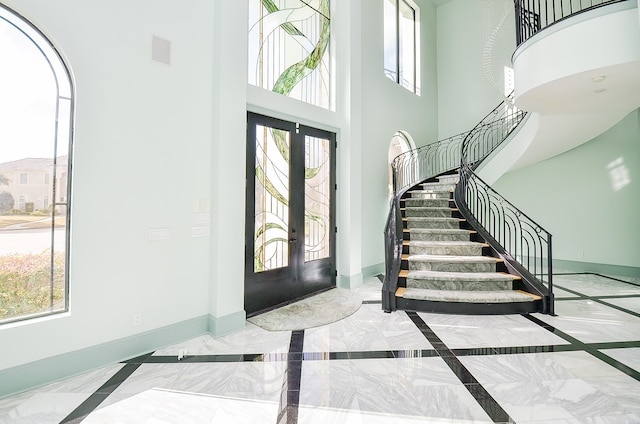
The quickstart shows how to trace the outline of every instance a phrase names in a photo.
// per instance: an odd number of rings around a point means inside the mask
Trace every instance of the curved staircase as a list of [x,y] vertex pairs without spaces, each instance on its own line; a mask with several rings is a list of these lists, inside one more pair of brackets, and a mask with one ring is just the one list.
[[[496,314],[529,312],[554,313],[552,235],[490,186],[503,173],[559,154],[586,141],[638,105],[640,59],[637,35],[637,0],[591,0],[577,4],[569,0],[514,1],[518,49],[514,57],[514,67],[520,91],[510,95],[469,132],[429,144],[399,156],[393,162],[394,195],[385,229],[385,276],[382,292],[382,306],[387,313],[397,309],[459,313],[477,313]],[[530,111],[526,114],[517,105]]]
[[441,175],[432,181],[421,184],[406,192],[401,201],[403,228],[402,261],[397,290],[395,294],[397,308],[436,312],[443,311],[459,313],[489,314],[511,312],[531,312],[539,309],[540,296],[523,291],[519,283],[522,277],[509,273],[502,259],[494,255],[490,245],[479,239],[478,233],[469,226],[456,207],[452,197],[459,175]]

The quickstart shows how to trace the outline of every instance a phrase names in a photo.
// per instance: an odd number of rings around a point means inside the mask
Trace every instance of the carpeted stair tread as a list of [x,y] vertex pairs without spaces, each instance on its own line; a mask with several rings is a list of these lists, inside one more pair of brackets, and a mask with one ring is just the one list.
[[408,228],[404,230],[405,235],[408,236],[411,241],[416,241],[420,240],[427,241],[434,241],[438,240],[445,241],[469,241],[471,235],[476,231],[457,228],[428,229],[418,228]]
[[453,210],[453,211],[457,211],[458,209],[447,206],[409,206],[404,208],[405,211],[408,210],[423,211],[421,210],[436,211],[445,211],[449,212]]
[[455,184],[447,183],[425,183],[420,187],[424,191],[428,191],[449,192],[454,190],[455,188]]
[[420,240],[412,241],[407,241],[409,246],[414,246],[412,245],[419,246],[474,246],[485,247],[490,246],[486,243],[482,243],[469,241],[430,241]]
[[454,262],[465,263],[469,262],[474,263],[493,263],[502,262],[502,259],[488,256],[467,256],[445,255],[409,255],[408,260],[412,261],[421,262],[447,262],[452,263]]
[[458,210],[450,207],[419,207],[411,206],[404,209],[405,213],[405,217],[415,218],[416,217],[451,217],[453,212]]
[[408,299],[447,302],[474,303],[502,303],[525,302],[532,302],[539,299],[537,296],[514,290],[471,291],[451,290],[440,290],[409,288],[405,288],[401,297]]
[[493,257],[481,256],[451,255],[434,255],[418,254],[416,255],[409,255],[407,258],[409,271],[410,270],[453,272],[496,272],[496,264],[502,260]]
[[517,278],[508,274],[492,272],[454,272],[432,271],[419,271],[413,270],[408,273],[406,277],[406,286],[410,288],[428,289],[435,290],[456,290],[468,291],[473,290],[484,291],[507,290],[513,289],[513,281]]
[[486,244],[468,241],[462,241],[458,240],[450,241],[421,241],[409,241],[407,245],[409,253],[417,255],[428,255],[479,256],[483,254],[484,247],[489,246]]
[[408,193],[414,194],[427,193],[432,194],[437,193],[446,194],[448,197],[453,190],[453,187],[451,186],[426,187],[422,186],[424,187],[413,189],[408,191]]
[[411,278],[428,280],[428,279],[444,281],[462,280],[467,281],[506,281],[511,282],[521,278],[518,276],[506,273],[492,272],[483,273],[463,272],[454,272],[428,271],[412,270],[408,272],[407,278]]
[[403,200],[405,207],[447,207],[453,203],[452,200],[447,197],[443,198],[407,198]]
[[446,217],[406,217],[402,219],[404,220],[409,228],[444,228],[459,229],[460,223],[466,221],[460,218]]
[[452,190],[446,191],[422,190],[412,190],[406,193],[409,193],[412,199],[449,199],[451,194]]
[[[403,220],[408,221],[423,222],[427,223],[431,222],[446,221],[454,221],[458,222],[465,221],[465,220],[461,218],[449,217],[428,217],[418,216],[416,217],[404,217]],[[427,229],[429,228],[424,228]]]
[[437,177],[438,178],[438,182],[442,184],[449,184],[456,185],[459,181],[459,177],[458,173],[453,175],[445,175]]

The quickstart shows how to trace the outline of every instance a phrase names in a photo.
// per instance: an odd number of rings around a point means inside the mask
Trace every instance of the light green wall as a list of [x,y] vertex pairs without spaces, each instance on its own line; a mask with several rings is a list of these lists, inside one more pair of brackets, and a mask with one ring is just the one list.
[[[553,234],[554,257],[560,260],[630,267],[634,267],[640,271],[640,226],[637,221],[640,208],[640,110],[635,110],[616,125],[591,141],[554,158],[506,174],[497,181],[494,187]],[[608,166],[618,158],[622,158],[630,183],[615,191]]]
[[[0,327],[0,370],[128,337],[209,315],[211,251],[208,237],[191,237],[191,230],[199,204],[211,204],[212,106],[215,95],[212,80],[213,5],[206,1],[190,1],[192,8],[175,2],[160,2],[116,0],[106,3],[74,1],[12,0],[5,3],[30,19],[61,48],[72,68],[76,84],[76,113],[70,265],[70,311],[66,314]],[[152,62],[150,56],[152,34],[170,40],[172,48],[172,65]],[[148,241],[149,228],[171,228],[171,240]],[[142,313],[142,325],[134,327],[132,317]]]
[[[499,89],[493,86],[485,76],[483,69],[483,29],[482,6],[484,1],[454,0],[437,8],[437,58],[438,90],[438,138],[441,139],[470,130],[488,113],[503,100]],[[497,45],[498,51],[493,52],[496,57],[503,57],[505,48],[509,49],[509,56],[515,47],[515,40],[512,46]],[[509,33],[513,30],[513,18],[509,18],[502,31]]]
[[[341,282],[351,285],[361,282],[363,273],[378,269],[383,261],[383,228],[387,210],[387,151],[393,133],[406,129],[420,145],[437,137],[436,95],[435,10],[428,0],[417,0],[422,12],[422,97],[415,96],[385,78],[382,71],[382,1],[334,1],[332,53],[336,64],[336,111],[326,111],[246,85],[246,0],[188,0],[187,4],[158,0],[113,1],[103,5],[72,0],[9,0],[5,3],[33,21],[59,47],[72,67],[77,89],[70,274],[70,313],[0,327],[0,346],[7,346],[0,359],[0,374],[16,377],[18,370],[40,369],[62,358],[68,363],[64,373],[82,372],[84,364],[101,365],[95,362],[71,359],[104,345],[118,346],[100,360],[115,362],[140,352],[139,335],[159,334],[149,339],[162,344],[178,341],[177,328],[190,328],[187,338],[205,331],[221,334],[243,325],[244,206],[246,109],[253,110],[335,131],[338,136],[338,267]],[[151,35],[171,40],[172,65],[159,64],[150,61]],[[192,238],[191,229],[203,214],[210,218],[211,236]],[[171,227],[171,240],[148,241],[149,228]],[[143,315],[143,325],[134,327],[132,318],[137,312]],[[152,341],[141,349],[152,349]],[[182,323],[199,322],[196,327]]]
[[[213,96],[213,106],[210,116],[204,123],[212,130],[211,147],[211,162],[207,164],[212,191],[211,228],[209,269],[210,273],[209,310],[212,316],[223,321],[225,316],[236,316],[244,310],[244,225],[246,165],[246,88],[248,61],[246,50],[248,36],[246,22],[248,14],[248,1],[215,1],[213,15],[207,16],[207,7],[202,7],[201,12],[205,14],[205,25],[213,28],[213,33],[211,50],[204,50],[212,55],[212,74],[204,77],[213,81],[213,88],[200,94],[206,97]],[[197,0],[196,5],[206,5],[205,1]],[[210,62],[205,54],[205,64]]]
[[361,57],[362,109],[361,129],[362,133],[362,176],[361,180],[362,222],[362,268],[374,267],[384,262],[384,243],[383,232],[388,212],[388,176],[387,172],[389,144],[396,131],[403,130],[410,134],[417,146],[423,145],[436,140],[437,132],[436,28],[436,10],[428,0],[415,1],[420,10],[421,79],[421,95],[417,96],[385,77],[383,73],[383,33],[381,29],[383,25],[382,1],[374,1],[366,0],[367,7],[361,8],[362,36],[360,50]]

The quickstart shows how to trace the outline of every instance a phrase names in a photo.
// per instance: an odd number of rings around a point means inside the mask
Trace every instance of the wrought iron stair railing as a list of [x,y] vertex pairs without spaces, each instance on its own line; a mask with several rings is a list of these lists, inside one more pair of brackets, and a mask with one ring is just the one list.
[[385,278],[383,284],[382,306],[385,311],[396,310],[395,293],[397,289],[401,265],[403,234],[402,214],[400,204],[401,199],[407,190],[419,183],[433,177],[456,170],[461,164],[464,141],[473,136],[474,143],[468,143],[466,152],[474,157],[484,158],[500,145],[524,118],[525,113],[516,109],[513,104],[513,93],[508,98],[487,115],[483,119],[473,130],[442,140],[402,154],[395,158],[392,163],[394,192],[385,229]]
[[[400,155],[392,163],[394,192],[385,229],[385,273],[382,301],[384,311],[396,310],[395,297],[401,264],[403,233],[400,199],[409,188],[425,180],[453,170],[460,164],[460,179],[454,195],[458,208],[465,218],[496,251],[504,258],[508,268],[521,275],[531,287],[538,288],[544,299],[543,312],[553,314],[552,235],[509,202],[474,173],[476,167],[501,144],[525,117],[525,113],[514,108],[512,94],[489,114],[471,131],[420,148]],[[629,0],[514,0],[516,27],[516,45],[519,46],[536,33],[571,16],[604,6]]]
[[454,197],[457,207],[464,218],[495,251],[504,261],[510,272],[521,276],[529,290],[535,292],[543,298],[541,313],[554,314],[552,259],[552,235],[506,199],[476,175],[474,171],[480,163],[490,155],[492,151],[504,141],[524,118],[525,113],[512,106],[509,112],[497,121],[477,125],[468,135],[462,143],[460,168],[459,173],[460,179],[455,190]]
[[397,287],[401,264],[403,236],[403,227],[400,201],[405,192],[417,183],[440,174],[456,169],[459,165],[462,143],[469,131],[443,140],[432,143],[399,155],[392,162],[393,195],[385,228],[385,278],[383,282],[382,301],[383,309],[388,312],[396,309],[395,294]]
[[514,0],[516,27],[516,45],[519,46],[535,34],[547,27],[565,19],[571,16],[603,6],[628,0]]

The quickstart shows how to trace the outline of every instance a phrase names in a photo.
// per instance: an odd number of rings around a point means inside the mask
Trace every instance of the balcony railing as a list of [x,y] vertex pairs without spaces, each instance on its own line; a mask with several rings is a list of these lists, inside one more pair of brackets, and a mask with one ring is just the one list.
[[570,16],[610,4],[629,0],[514,0],[516,25],[516,41],[518,46],[541,30]]

